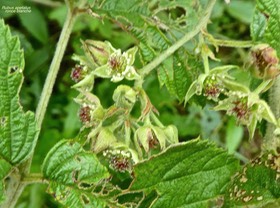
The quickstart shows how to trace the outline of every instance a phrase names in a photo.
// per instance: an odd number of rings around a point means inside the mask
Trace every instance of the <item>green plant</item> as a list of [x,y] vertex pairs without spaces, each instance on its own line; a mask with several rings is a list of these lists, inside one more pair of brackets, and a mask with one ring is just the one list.
[[[277,38],[280,34],[279,0],[258,0],[252,16],[250,32],[251,40],[232,40],[217,33],[217,24],[223,24],[224,19],[210,25],[210,19],[220,15],[222,10],[226,10],[232,16],[248,24],[247,18],[238,13],[238,6],[233,0],[228,7],[224,1],[208,0],[180,1],[106,0],[102,1],[76,0],[65,0],[66,4],[51,13],[50,18],[61,20],[61,15],[67,8],[67,14],[35,113],[29,111],[25,112],[20,102],[20,91],[23,83],[24,55],[18,38],[12,35],[4,20],[0,20],[0,136],[0,207],[14,208],[29,184],[47,184],[47,192],[53,196],[56,201],[66,207],[243,207],[272,207],[279,206],[280,187],[280,161],[278,152],[280,128],[279,113],[279,64],[280,46]],[[53,122],[46,113],[61,63],[68,45],[71,32],[91,28],[96,29],[98,24],[78,25],[81,18],[110,25],[110,21],[119,29],[126,31],[125,41],[120,38],[105,41],[88,39],[73,41],[74,54],[70,56],[74,61],[71,77],[74,83],[72,89],[66,88],[65,92],[70,94],[76,90],[74,101],[78,104],[79,108],[67,107],[78,110],[81,126],[76,136],[69,136],[74,134],[75,126],[68,124],[74,130],[58,136],[60,141],[50,146],[39,171],[32,171],[32,163],[36,160],[35,147],[39,140],[42,129],[51,136],[55,131],[44,129],[43,120]],[[261,148],[262,152],[251,162],[237,150],[243,134],[251,141],[258,139],[260,132],[264,135]],[[40,44],[46,44],[48,35],[46,26],[40,25],[39,33],[28,23],[25,16],[20,16],[23,25]],[[232,57],[237,51],[244,60],[226,59],[229,54],[222,54],[217,51],[233,47]],[[166,103],[159,111],[153,102],[160,99],[158,93],[162,93]],[[253,9],[254,5],[245,1],[239,1],[246,8]],[[49,55],[44,48],[30,60],[42,54]],[[155,72],[161,88],[154,86]],[[40,21],[44,21],[44,16],[35,9]],[[45,1],[47,5],[55,6],[61,3]],[[28,42],[21,38],[27,54]],[[75,119],[72,110],[67,120]],[[224,121],[218,111],[223,111],[231,117],[223,114]],[[240,127],[247,126],[248,134]],[[236,34],[227,31],[229,36]],[[104,31],[104,37],[110,35]],[[201,121],[197,121],[197,116],[201,117]],[[217,145],[226,146],[227,150]],[[53,206],[61,206],[53,202]],[[201,138],[194,137],[199,134]],[[225,122],[227,127],[223,129]]]

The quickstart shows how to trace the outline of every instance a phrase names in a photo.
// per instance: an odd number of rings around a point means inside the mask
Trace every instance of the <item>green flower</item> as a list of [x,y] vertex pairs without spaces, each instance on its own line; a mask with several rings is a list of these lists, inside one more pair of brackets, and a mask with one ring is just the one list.
[[190,86],[185,96],[185,103],[187,103],[192,96],[196,94],[199,95],[203,94],[205,96],[209,99],[216,101],[218,101],[218,98],[221,93],[230,85],[234,85],[234,83],[230,80],[234,79],[228,75],[227,72],[231,69],[237,67],[233,65],[225,65],[227,66],[218,67],[214,68],[208,73],[201,74]]
[[111,53],[106,64],[97,68],[94,70],[94,74],[99,77],[106,78],[111,78],[112,83],[113,82],[118,82],[124,79],[125,78],[129,80],[133,80],[141,78],[140,77],[140,75],[138,75],[133,65],[135,58],[136,53],[138,49],[135,47],[132,48],[127,51],[122,53],[120,49],[116,49],[112,47],[111,50],[112,48],[113,53]]
[[219,103],[213,110],[226,110],[227,114],[235,116],[240,124],[246,125],[249,131],[250,139],[252,139],[256,128],[257,122],[263,119],[267,120],[267,121],[276,125],[277,123],[273,113],[269,107],[266,102],[260,99],[257,93],[249,91],[248,89],[248,93],[240,92],[232,92],[228,93],[228,98],[221,101]]

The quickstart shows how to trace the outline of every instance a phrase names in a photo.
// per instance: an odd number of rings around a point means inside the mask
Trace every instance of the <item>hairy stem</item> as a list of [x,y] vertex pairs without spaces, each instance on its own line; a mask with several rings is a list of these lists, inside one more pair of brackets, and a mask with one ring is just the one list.
[[20,174],[17,169],[16,171],[12,172],[6,180],[6,191],[5,193],[6,197],[4,201],[1,205],[0,207],[3,208],[12,208],[16,206],[17,201],[21,195],[22,191],[23,191],[25,186],[21,183],[21,174]]
[[219,46],[226,47],[243,48],[249,48],[253,46],[254,45],[252,41],[245,41],[229,40],[224,40],[211,38],[210,40],[210,37],[207,41],[207,43],[208,43]]
[[[277,147],[280,147],[280,140],[279,135],[275,135],[274,132],[276,128],[277,127],[273,124],[269,123],[267,125],[266,133],[264,138],[262,150],[265,151],[272,151],[276,152],[277,151]],[[280,100],[280,76],[278,76],[275,81],[273,86],[270,88],[269,93],[269,99],[268,103],[270,107],[276,118],[277,119],[279,119],[280,115],[280,104],[279,106]]]
[[180,39],[167,49],[151,62],[145,66],[140,70],[138,70],[141,71],[142,78],[148,74],[154,69],[158,66],[167,58],[171,55],[182,46],[192,38],[196,35],[203,29],[205,28],[210,17],[211,12],[216,1],[217,0],[210,0],[205,11],[205,13],[199,22],[197,26],[193,30],[186,34]]
[[27,184],[25,185],[36,183],[48,183],[48,180],[45,179],[41,173],[33,173],[31,174],[30,174],[26,176],[23,178],[22,179],[22,183]]
[[[44,86],[39,102],[36,112],[36,117],[37,125],[38,129],[41,129],[42,124],[46,111],[47,107],[53,88],[58,72],[65,50],[76,18],[75,11],[71,7],[69,3],[68,5],[68,13],[56,48],[55,54],[52,61]],[[34,151],[28,160],[23,164],[19,167],[17,172],[11,173],[7,180],[7,184],[6,198],[4,202],[0,208],[14,208],[22,192],[27,184],[26,179],[31,179],[25,176],[29,173]],[[36,144],[39,134],[39,132],[34,139]]]

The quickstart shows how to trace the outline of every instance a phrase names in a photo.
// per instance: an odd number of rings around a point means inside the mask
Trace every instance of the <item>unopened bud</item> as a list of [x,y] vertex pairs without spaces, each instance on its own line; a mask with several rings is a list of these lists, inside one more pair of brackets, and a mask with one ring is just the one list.
[[83,48],[87,57],[98,66],[100,66],[105,65],[108,61],[110,55],[113,51],[112,52],[111,46],[109,42],[95,41],[91,40],[87,40],[83,42],[82,41],[83,47]]
[[125,85],[121,85],[117,87],[117,88],[114,92],[113,96],[113,100],[115,101],[117,107],[126,108],[132,108],[136,101],[136,92],[130,87]]
[[252,48],[251,53],[252,60],[254,67],[253,74],[258,78],[266,79],[270,79],[274,78],[280,74],[280,71],[278,63],[279,63],[279,59],[278,59],[276,51],[273,48],[266,44],[261,44]]

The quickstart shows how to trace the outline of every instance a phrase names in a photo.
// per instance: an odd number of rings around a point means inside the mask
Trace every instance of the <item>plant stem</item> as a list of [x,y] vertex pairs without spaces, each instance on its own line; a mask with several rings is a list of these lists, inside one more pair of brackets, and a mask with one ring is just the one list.
[[[280,115],[280,104],[279,106],[280,100],[280,76],[278,76],[275,81],[273,86],[270,88],[269,93],[269,99],[268,103],[277,120],[279,119]],[[276,127],[274,124],[268,123],[267,124],[266,133],[264,139],[262,149],[264,151],[272,151],[276,152],[277,148],[280,147],[280,138],[274,134]]]
[[38,183],[48,183],[48,180],[45,179],[41,173],[33,173],[31,174],[30,174],[26,176],[21,180],[22,182],[23,183],[27,185],[29,184]]
[[16,206],[17,201],[21,195],[22,191],[23,191],[25,186],[21,183],[21,175],[18,170],[16,170],[12,172],[6,180],[7,180],[6,191],[5,193],[6,197],[4,201],[1,205],[0,207],[3,208],[12,208]]
[[207,43],[208,43],[219,46],[226,47],[243,48],[249,48],[253,46],[253,42],[251,41],[245,41],[229,40],[225,40],[210,38],[212,39],[208,39]]
[[155,68],[158,66],[166,59],[187,42],[201,31],[201,29],[203,29],[205,28],[210,17],[211,12],[216,1],[217,0],[210,0],[205,11],[205,13],[201,19],[196,27],[191,31],[186,34],[180,39],[167,49],[151,62],[145,66],[140,70],[138,70],[141,71],[142,78],[148,74]]
[[[42,125],[43,119],[45,115],[47,106],[50,98],[57,75],[68,41],[76,18],[75,11],[71,8],[70,4],[66,4],[68,5],[68,11],[65,23],[64,24],[56,49],[44,86],[35,115],[37,123],[37,127],[40,131]],[[34,152],[34,149],[29,159],[19,167],[17,171],[15,171],[9,175],[8,179],[7,184],[6,198],[1,207],[2,208],[13,208],[16,204],[21,194],[25,187],[29,183],[26,183],[26,179],[30,179],[29,177],[25,177],[29,173],[32,160]],[[39,132],[38,132],[34,139],[34,142],[37,143]],[[68,1],[65,2],[68,3]]]

